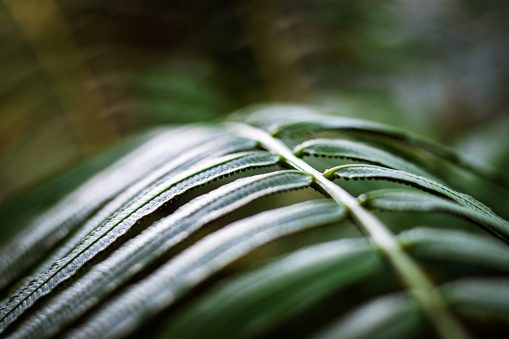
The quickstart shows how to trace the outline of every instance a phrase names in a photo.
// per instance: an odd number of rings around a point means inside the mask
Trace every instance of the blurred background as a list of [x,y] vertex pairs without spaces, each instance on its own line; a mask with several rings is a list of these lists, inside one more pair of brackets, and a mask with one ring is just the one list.
[[134,134],[155,125],[217,120],[235,110],[250,104],[264,102],[295,102],[327,107],[338,114],[370,119],[403,127],[457,148],[479,162],[486,162],[507,172],[509,165],[509,2],[501,0],[411,0],[391,1],[369,0],[186,0],[0,0],[0,204],[7,204],[31,189],[60,176],[65,171]]

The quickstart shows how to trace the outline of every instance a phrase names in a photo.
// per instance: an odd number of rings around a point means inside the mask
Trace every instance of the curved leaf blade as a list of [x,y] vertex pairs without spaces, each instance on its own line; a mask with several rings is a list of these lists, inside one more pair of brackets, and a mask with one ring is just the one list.
[[[248,150],[254,148],[255,143],[245,139],[237,139],[227,135],[215,137],[215,140],[193,146],[191,150],[184,152],[162,166],[154,170],[145,177],[137,182],[113,199],[81,226],[80,226],[76,232],[67,239],[45,260],[37,266],[31,278],[24,279],[20,285],[28,284],[34,277],[47,271],[53,263],[62,258],[69,253],[87,236],[98,226],[112,218],[121,211],[136,207],[132,202],[140,201],[156,189],[172,182],[171,177],[175,176],[202,161],[200,165],[202,169],[208,167],[207,162],[203,163],[204,159],[212,158],[233,152]],[[262,162],[259,166],[269,166],[276,158],[271,157],[268,163]],[[214,166],[216,160],[209,161],[211,166]],[[217,164],[224,160],[222,158]],[[257,166],[253,161],[253,166]],[[198,166],[197,171],[201,171]]]
[[331,293],[356,282],[374,273],[381,263],[366,239],[344,239],[302,249],[229,281],[215,289],[209,294],[182,313],[171,325],[164,334],[164,337],[193,338],[213,337],[230,338],[247,338],[261,335],[279,322],[302,310]]
[[457,192],[433,180],[402,171],[394,170],[372,165],[348,165],[337,167],[327,170],[324,175],[328,177],[333,176],[345,179],[373,179],[393,181],[408,184],[426,191],[441,195],[453,200],[462,205],[473,210],[484,214],[497,221],[497,229],[490,228],[496,235],[509,242],[509,223],[498,216],[486,206],[468,195]]
[[457,230],[451,230],[423,227],[418,227],[401,233],[398,237],[398,241],[402,244],[407,251],[414,255],[422,258],[431,259],[442,261],[453,261],[476,264],[484,267],[488,267],[504,271],[509,271],[509,248],[502,243],[492,238]]
[[450,302],[455,309],[464,312],[493,316],[504,317],[505,319],[509,318],[509,292],[509,279],[505,278],[473,278],[469,279],[465,279],[453,282],[443,285],[440,289],[444,295]]
[[281,104],[283,105],[257,106],[245,110],[245,119],[248,123],[255,124],[267,130],[275,136],[287,136],[318,131],[339,131],[358,134],[379,136],[406,143],[417,147],[493,182],[498,182],[501,178],[506,185],[509,181],[505,174],[493,169],[489,169],[479,165],[475,165],[469,160],[449,148],[406,130],[383,124],[365,120],[326,114],[323,110],[311,107]]
[[446,213],[462,217],[470,220],[478,224],[496,234],[509,231],[508,222],[503,222],[498,218],[494,218],[491,214],[483,213],[479,211],[439,197],[415,191],[395,189],[382,189],[363,194],[358,198],[363,205],[367,207],[387,211],[422,212],[435,212]]
[[337,338],[351,339],[374,338],[384,339],[409,338],[412,334],[420,332],[420,329],[423,325],[423,318],[421,313],[417,306],[410,296],[405,294],[396,294],[382,297],[360,307],[347,316],[312,338],[328,339]]
[[401,170],[423,176],[430,176],[428,173],[415,165],[401,158],[381,149],[361,142],[338,139],[312,139],[294,147],[294,154],[299,157],[309,155],[316,156],[335,157],[366,162],[377,165],[379,165],[394,169]]
[[127,232],[141,218],[153,212],[168,201],[194,187],[204,184],[224,175],[238,171],[245,168],[274,165],[280,158],[264,152],[256,152],[245,154],[235,154],[206,162],[200,167],[191,169],[174,177],[168,178],[122,209],[93,231],[65,257],[58,261],[46,272],[40,275],[26,286],[15,294],[0,311],[0,330],[2,330],[16,319],[40,298],[49,293],[61,282],[71,277],[85,264]]
[[[47,212],[36,218],[25,231],[0,252],[0,288],[4,287],[17,278],[39,258],[60,240],[66,237],[72,230],[106,202],[151,171],[191,145],[206,141],[211,137],[221,135],[217,131],[205,128],[195,127],[197,128],[182,127],[184,128],[166,130],[161,133],[157,133],[147,142],[126,155],[104,170],[96,175],[65,197],[56,205]],[[160,146],[175,143],[176,139],[181,141],[183,134],[192,137],[172,148]]]
[[[64,323],[79,315],[98,302],[101,296],[103,297],[152,262],[169,249],[183,240],[206,224],[237,209],[254,200],[267,195],[288,190],[306,187],[310,185],[312,180],[309,176],[295,171],[280,171],[237,180],[193,200],[180,208],[176,212],[154,224],[145,231],[122,246],[109,257],[99,264],[69,289],[56,298],[52,304],[26,321],[16,332],[17,336],[43,335],[50,336]],[[51,314],[52,320],[40,321],[47,318]],[[121,306],[121,313],[128,311]],[[99,336],[104,334],[97,333],[93,336]],[[148,283],[152,292],[156,292]],[[103,317],[102,322],[107,319]]]

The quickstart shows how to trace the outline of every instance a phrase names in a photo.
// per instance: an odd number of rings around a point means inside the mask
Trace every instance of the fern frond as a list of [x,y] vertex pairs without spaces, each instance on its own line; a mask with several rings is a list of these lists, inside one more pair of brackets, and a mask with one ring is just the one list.
[[295,156],[284,143],[262,130],[245,125],[233,125],[234,131],[244,137],[256,140],[269,151],[280,155],[291,166],[313,177],[317,184],[333,199],[339,204],[343,204],[350,212],[351,217],[355,220],[360,229],[369,235],[374,244],[387,258],[398,273],[403,283],[408,286],[416,298],[433,322],[436,329],[440,335],[446,337],[450,335],[457,337],[468,338],[467,333],[450,313],[440,295],[435,292],[432,283],[420,267],[416,264],[414,260],[406,254],[396,241],[394,236],[388,228],[378,219],[363,208],[355,198],[344,189],[332,183],[328,178],[335,173],[336,169],[322,174],[305,162]]
[[[253,337],[295,333],[288,326],[300,321],[296,336],[336,337],[406,337],[422,331],[448,339],[470,338],[472,330],[468,317],[507,318],[508,300],[497,291],[506,287],[509,268],[509,250],[507,244],[461,223],[416,227],[418,213],[446,213],[469,220],[509,243],[509,224],[481,202],[449,186],[451,173],[430,175],[422,159],[443,165],[430,153],[463,167],[463,162],[454,152],[407,132],[367,121],[322,115],[314,108],[276,105],[238,114],[235,122],[159,130],[151,138],[65,197],[62,201],[30,223],[28,231],[7,247],[0,265],[0,288],[16,286],[11,298],[0,308],[0,333],[15,338],[63,336],[105,338],[134,336],[148,329],[151,334],[184,337]],[[259,198],[303,188],[314,188],[288,199]],[[388,189],[386,181],[407,184],[419,189]],[[308,162],[309,155],[329,158],[319,162]],[[334,167],[322,173],[314,164],[323,168],[325,162]],[[329,139],[309,138],[309,130]],[[150,326],[164,317],[169,325]],[[401,212],[389,216],[374,210]],[[420,148],[417,162],[410,153]],[[313,314],[324,305],[324,316]],[[260,254],[266,261],[254,267]],[[358,179],[379,180],[375,185]],[[325,198],[312,201],[311,193]],[[31,270],[30,278],[19,278]],[[345,185],[338,178],[352,181]]]

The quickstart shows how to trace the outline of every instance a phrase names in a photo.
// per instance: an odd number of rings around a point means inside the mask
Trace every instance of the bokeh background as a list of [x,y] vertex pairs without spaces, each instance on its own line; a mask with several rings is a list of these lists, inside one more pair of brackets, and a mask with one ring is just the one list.
[[170,0],[0,0],[0,205],[6,206],[45,183],[63,178],[62,174],[132,135],[156,125],[218,120],[235,110],[250,104],[262,102],[296,102],[325,107],[338,114],[370,119],[403,127],[457,148],[476,161],[489,164],[507,172],[509,165],[509,2],[502,0],[399,0],[391,1],[369,0]]

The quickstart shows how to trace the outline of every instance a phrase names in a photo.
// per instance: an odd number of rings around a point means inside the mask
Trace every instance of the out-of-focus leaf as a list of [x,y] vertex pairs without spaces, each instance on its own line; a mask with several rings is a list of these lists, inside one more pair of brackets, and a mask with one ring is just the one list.
[[448,301],[452,304],[454,308],[461,312],[475,313],[484,315],[502,317],[506,319],[509,318],[509,295],[507,292],[509,288],[509,280],[505,278],[472,278],[452,282],[440,287]]
[[504,271],[509,271],[509,248],[504,244],[494,239],[477,234],[473,234],[464,231],[419,227],[403,232],[398,237],[399,242],[411,253],[419,257],[441,261],[452,261],[476,264],[483,267],[488,267]]
[[292,316],[331,293],[365,278],[377,270],[380,264],[368,243],[361,239],[349,239],[317,245],[298,251],[228,282],[217,288],[209,295],[193,305],[185,312],[168,328],[162,337],[197,338],[208,336],[227,338],[244,338],[257,337],[269,330],[279,322]]
[[422,324],[422,315],[415,303],[409,295],[390,295],[378,299],[361,306],[350,314],[314,337],[323,339],[342,338],[348,339],[375,338],[384,338],[388,339],[399,338],[408,338],[420,331]]

